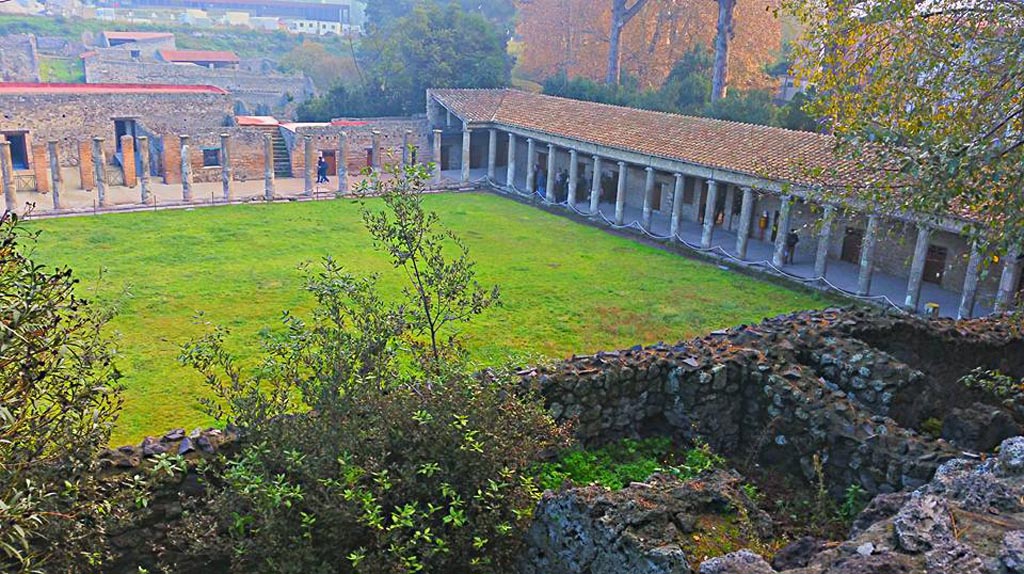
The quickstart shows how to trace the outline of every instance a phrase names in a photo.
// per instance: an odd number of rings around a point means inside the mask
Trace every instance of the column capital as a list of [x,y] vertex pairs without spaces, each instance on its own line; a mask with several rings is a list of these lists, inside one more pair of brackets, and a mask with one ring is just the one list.
[[435,128],[434,130],[433,128],[433,133],[438,134],[444,133],[442,129]]
[[647,166],[645,169],[646,172],[650,173],[656,170],[651,166]]
[[555,144],[551,143],[548,143],[547,146],[550,149],[548,150],[552,150],[556,147]]
[[530,143],[534,143],[534,139],[532,138],[527,138],[527,142]]
[[598,155],[593,155],[592,157],[594,161],[601,161],[602,159],[602,157]]
[[678,172],[673,174],[674,178],[678,179],[682,179],[684,176],[685,178],[684,174]]
[[569,149],[569,153],[574,156],[578,155],[578,151],[575,149]]
[[625,168],[626,166],[626,162],[622,161],[620,161],[616,163],[621,168]]
[[[189,140],[190,138],[191,137],[187,134],[180,134],[179,137],[180,140]],[[97,140],[101,140],[104,138],[100,137],[95,137],[92,139]]]
[[[92,138],[94,142],[99,143],[105,141],[105,138],[99,136],[95,136]],[[180,137],[184,140],[188,140],[188,135],[184,135]]]
[[[59,140],[54,139],[50,139],[46,141],[49,144],[58,144]],[[149,139],[145,137],[147,136],[138,136],[137,140],[138,139],[145,139],[143,138]]]
[[226,133],[221,133],[220,136],[220,138],[224,139],[230,137],[230,134]]
[[309,134],[304,134],[303,139],[306,141],[310,141],[312,140],[312,136]]
[[706,180],[706,182],[709,187],[713,186],[718,187],[716,186],[720,183],[716,180],[710,178]]

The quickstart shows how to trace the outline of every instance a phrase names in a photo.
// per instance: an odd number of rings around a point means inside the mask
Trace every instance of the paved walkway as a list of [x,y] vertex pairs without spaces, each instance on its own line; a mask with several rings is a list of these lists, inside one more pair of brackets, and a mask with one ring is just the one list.
[[[684,218],[680,223],[678,240],[695,251],[720,259],[723,263],[758,268],[788,278],[805,285],[838,293],[853,299],[863,299],[855,295],[858,286],[859,266],[845,261],[829,259],[825,277],[828,284],[814,280],[814,260],[797,257],[793,263],[784,265],[779,271],[770,266],[775,244],[752,237],[748,241],[747,260],[738,260],[736,249],[737,233],[716,226],[710,252],[700,249],[702,225]],[[907,278],[877,271],[873,275],[868,299],[872,302],[890,308],[901,306],[906,297]],[[933,302],[938,304],[941,317],[956,317],[961,299],[960,294],[930,283],[922,283],[920,305],[923,310],[925,303]],[[653,212],[651,229],[646,232],[657,239],[668,240],[670,225],[670,213]],[[625,207],[623,225],[639,235],[643,210],[633,207]],[[602,202],[599,207],[606,225],[613,227],[615,207],[613,203]],[[585,197],[578,197],[575,209],[581,215],[590,215],[589,190]],[[486,169],[473,169],[470,181],[486,183]],[[459,180],[461,174],[458,170],[444,171],[442,176],[445,181]],[[498,167],[495,179],[503,186],[506,179],[505,167]],[[525,174],[518,174],[516,186],[521,193],[526,189]],[[975,317],[992,313],[992,308],[979,305],[975,309]],[[543,201],[538,194],[536,200]]]

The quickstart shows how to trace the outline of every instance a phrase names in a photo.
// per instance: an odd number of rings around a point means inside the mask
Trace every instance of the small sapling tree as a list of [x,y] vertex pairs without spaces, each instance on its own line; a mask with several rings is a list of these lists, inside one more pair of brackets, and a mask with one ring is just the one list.
[[185,345],[181,359],[202,371],[216,397],[206,404],[211,413],[242,428],[246,443],[240,456],[227,464],[219,478],[223,484],[204,509],[228,539],[233,567],[244,572],[307,573],[350,571],[365,573],[432,572],[507,572],[539,492],[528,469],[543,450],[566,443],[567,433],[550,419],[541,403],[521,390],[511,374],[494,371],[469,375],[455,328],[495,304],[499,292],[479,286],[466,246],[424,208],[422,195],[430,170],[419,165],[387,168],[381,177],[370,175],[363,186],[364,222],[375,244],[405,279],[405,288],[395,300],[384,299],[375,277],[357,278],[329,258],[318,268],[307,267],[306,289],[317,303],[308,320],[286,313],[283,330],[264,339],[265,356],[253,370],[241,369],[225,349],[221,329]]

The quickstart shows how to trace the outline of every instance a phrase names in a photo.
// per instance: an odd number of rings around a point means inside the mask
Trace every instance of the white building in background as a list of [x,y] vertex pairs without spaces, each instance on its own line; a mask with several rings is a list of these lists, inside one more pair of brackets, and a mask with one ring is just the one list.
[[298,19],[286,20],[288,32],[307,34],[320,35],[334,34],[338,35],[342,34],[343,28],[340,22]]

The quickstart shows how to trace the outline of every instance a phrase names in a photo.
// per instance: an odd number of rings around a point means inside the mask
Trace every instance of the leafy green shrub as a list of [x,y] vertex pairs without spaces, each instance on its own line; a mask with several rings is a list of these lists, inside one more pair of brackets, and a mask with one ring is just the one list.
[[202,372],[217,397],[205,404],[211,414],[242,427],[248,444],[239,457],[208,478],[221,486],[196,521],[224,534],[235,571],[289,573],[507,572],[540,492],[529,470],[543,450],[564,446],[568,434],[551,420],[538,398],[524,394],[511,372],[488,371],[474,377],[465,373],[465,353],[452,327],[477,315],[496,301],[498,291],[479,287],[465,246],[422,207],[419,194],[430,171],[415,165],[374,179],[362,192],[383,195],[384,211],[364,211],[364,221],[373,239],[409,281],[398,302],[381,299],[374,278],[355,278],[330,260],[308,276],[306,287],[317,303],[309,320],[285,313],[285,331],[267,335],[264,359],[252,370],[241,369],[223,346],[222,329],[187,344],[181,358]]
[[688,480],[704,471],[720,465],[724,462],[705,445],[681,451],[674,449],[670,437],[656,437],[641,440],[627,439],[592,450],[576,448],[563,453],[556,461],[538,464],[537,472],[539,485],[546,489],[557,490],[567,482],[574,485],[598,484],[613,490],[621,489],[631,482],[644,481],[656,472],[664,472]]
[[15,215],[7,213],[0,216],[0,572],[95,572],[107,555],[102,539],[104,518],[112,508],[93,472],[96,452],[105,446],[121,404],[117,373],[111,364],[113,352],[100,330],[111,315],[76,297],[70,269],[48,269],[36,264],[25,254],[34,237],[21,235]]

